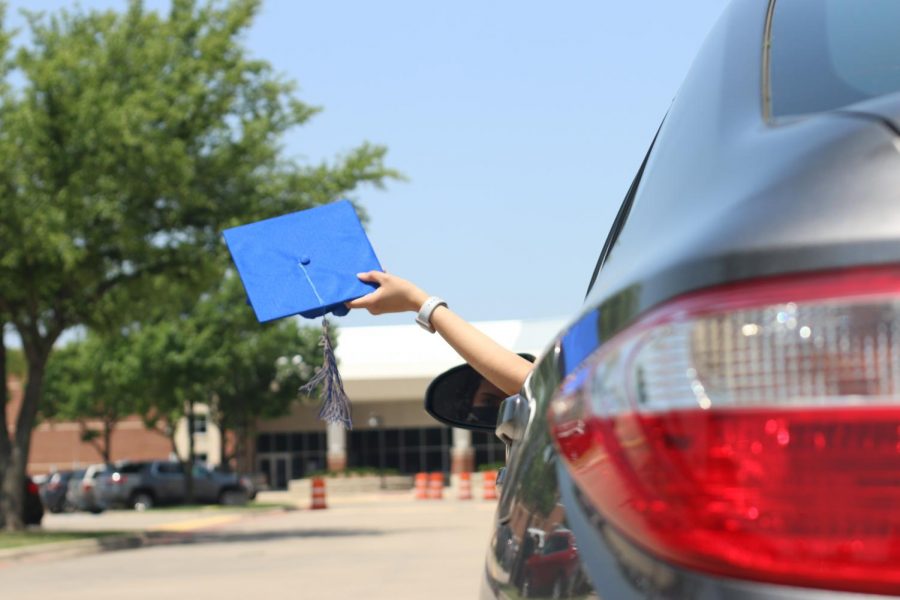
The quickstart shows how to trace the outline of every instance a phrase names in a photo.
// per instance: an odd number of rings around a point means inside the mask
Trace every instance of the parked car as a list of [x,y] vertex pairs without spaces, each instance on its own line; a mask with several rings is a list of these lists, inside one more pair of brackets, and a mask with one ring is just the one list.
[[88,466],[79,478],[78,474],[82,471],[76,471],[69,480],[66,501],[71,504],[74,510],[90,512],[96,514],[102,513],[108,507],[105,497],[105,489],[108,483],[104,476],[108,474],[109,468],[107,464],[99,463]]
[[[481,588],[484,598],[578,596],[576,578],[588,575],[592,598],[860,600],[900,594],[900,251],[900,2],[844,0],[734,0],[713,29],[658,132],[600,250],[584,306],[539,358],[521,393],[502,402],[496,423],[444,419],[458,427],[495,430],[510,448]],[[524,534],[530,528],[572,532],[580,569],[558,571],[560,585],[536,587],[544,561],[525,554]],[[427,402],[440,395],[444,378],[433,382]]]
[[[160,504],[177,504],[186,502],[186,480],[181,463],[172,461],[154,461],[138,462],[124,461],[113,466],[108,475],[109,485],[105,487],[105,502],[114,506],[122,506],[139,510],[144,510]],[[251,493],[243,485],[242,479],[238,474],[211,471],[200,465],[194,465],[193,472],[194,500],[199,503],[241,504],[246,503]]]
[[[76,471],[65,470],[53,473],[42,486],[39,486],[41,499],[45,508],[52,513],[58,513],[73,510],[73,507],[67,501],[67,495],[69,482]],[[80,471],[79,478],[83,477],[84,471]]]
[[38,485],[31,478],[26,476],[24,482],[24,509],[23,520],[26,525],[40,525],[44,515],[44,508],[40,497]]

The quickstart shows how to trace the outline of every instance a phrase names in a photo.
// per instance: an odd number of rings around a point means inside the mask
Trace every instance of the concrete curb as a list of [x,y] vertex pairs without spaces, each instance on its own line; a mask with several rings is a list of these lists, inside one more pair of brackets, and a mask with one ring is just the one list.
[[187,536],[175,534],[168,532],[140,532],[135,534],[113,535],[96,538],[41,544],[36,544],[19,548],[14,548],[0,551],[0,568],[6,563],[22,562],[36,560],[48,560],[79,557],[106,552],[140,548],[148,546],[184,542]]
[[296,509],[274,509],[270,510],[238,515],[236,519],[205,524],[201,526],[188,529],[168,529],[164,527],[120,535],[111,535],[103,537],[32,545],[19,548],[0,550],[0,569],[13,563],[73,558],[109,552],[167,545],[192,543],[194,535],[213,530],[248,519],[274,515],[290,512]]

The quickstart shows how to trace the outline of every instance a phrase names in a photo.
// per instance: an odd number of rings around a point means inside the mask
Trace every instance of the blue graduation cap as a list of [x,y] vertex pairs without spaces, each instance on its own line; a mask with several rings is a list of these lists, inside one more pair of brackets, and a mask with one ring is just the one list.
[[[314,318],[331,313],[341,317],[348,312],[345,302],[361,297],[373,291],[378,286],[358,280],[357,273],[374,270],[383,270],[364,231],[354,208],[348,200],[342,200],[330,204],[228,229],[223,234],[257,319],[264,322],[298,314],[307,318]],[[350,402],[345,393],[328,333],[328,323],[324,318],[322,342],[325,363],[300,391],[309,394],[321,386],[322,405],[319,416],[324,421],[342,423],[347,429],[351,429]]]
[[345,302],[364,296],[378,287],[358,280],[357,273],[382,269],[352,204],[347,199],[330,204],[228,229],[223,234],[258,321],[263,322],[298,314],[307,318],[315,318],[330,313],[340,316],[348,314]]

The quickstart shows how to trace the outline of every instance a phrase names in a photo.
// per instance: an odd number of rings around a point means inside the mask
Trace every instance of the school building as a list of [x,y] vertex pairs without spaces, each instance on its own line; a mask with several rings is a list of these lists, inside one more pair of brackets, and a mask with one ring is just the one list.
[[[431,335],[412,324],[396,326],[347,327],[339,329],[337,353],[345,389],[352,403],[353,429],[346,432],[341,425],[327,426],[317,419],[318,407],[296,404],[289,416],[259,422],[252,456],[248,457],[256,470],[266,474],[272,487],[284,487],[290,479],[297,479],[314,470],[362,467],[385,468],[406,474],[428,471],[454,472],[477,469],[480,464],[503,462],[506,449],[493,433],[472,432],[443,426],[425,412],[423,402],[428,385],[439,374],[463,361],[437,334]],[[505,347],[517,352],[539,355],[565,324],[559,319],[525,321],[514,320],[473,323],[482,331]]]
[[[439,374],[463,361],[437,334],[429,335],[415,324],[394,326],[339,327],[336,352],[345,389],[352,403],[353,428],[346,432],[341,425],[327,425],[318,419],[318,405],[296,402],[287,416],[258,422],[253,438],[245,441],[246,455],[239,458],[239,469],[262,473],[273,488],[285,488],[291,479],[298,479],[313,471],[363,467],[392,470],[406,475],[424,471],[457,472],[504,461],[505,448],[492,433],[473,432],[443,426],[425,412],[423,401],[428,384]],[[34,433],[29,471],[35,475],[58,469],[81,467],[101,460],[95,450],[80,440],[77,423],[42,423]],[[539,355],[565,324],[562,319],[474,322],[475,326],[508,349]],[[171,448],[161,435],[143,430],[139,420],[130,419],[120,424],[113,442],[113,459],[163,459],[171,457]],[[206,407],[197,405],[194,426],[195,451],[209,463],[217,464],[224,440],[214,425],[206,420]],[[177,445],[183,455],[188,443],[188,428],[184,422],[178,426]],[[13,390],[13,400],[21,388],[16,385]]]

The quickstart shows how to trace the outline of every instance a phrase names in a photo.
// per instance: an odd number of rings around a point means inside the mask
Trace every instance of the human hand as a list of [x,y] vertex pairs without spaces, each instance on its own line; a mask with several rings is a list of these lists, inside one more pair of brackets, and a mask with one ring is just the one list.
[[347,307],[352,309],[361,308],[367,309],[372,315],[410,311],[417,312],[428,298],[427,294],[412,283],[399,277],[380,271],[372,271],[358,274],[360,281],[379,284],[379,288],[367,295],[346,303]]

